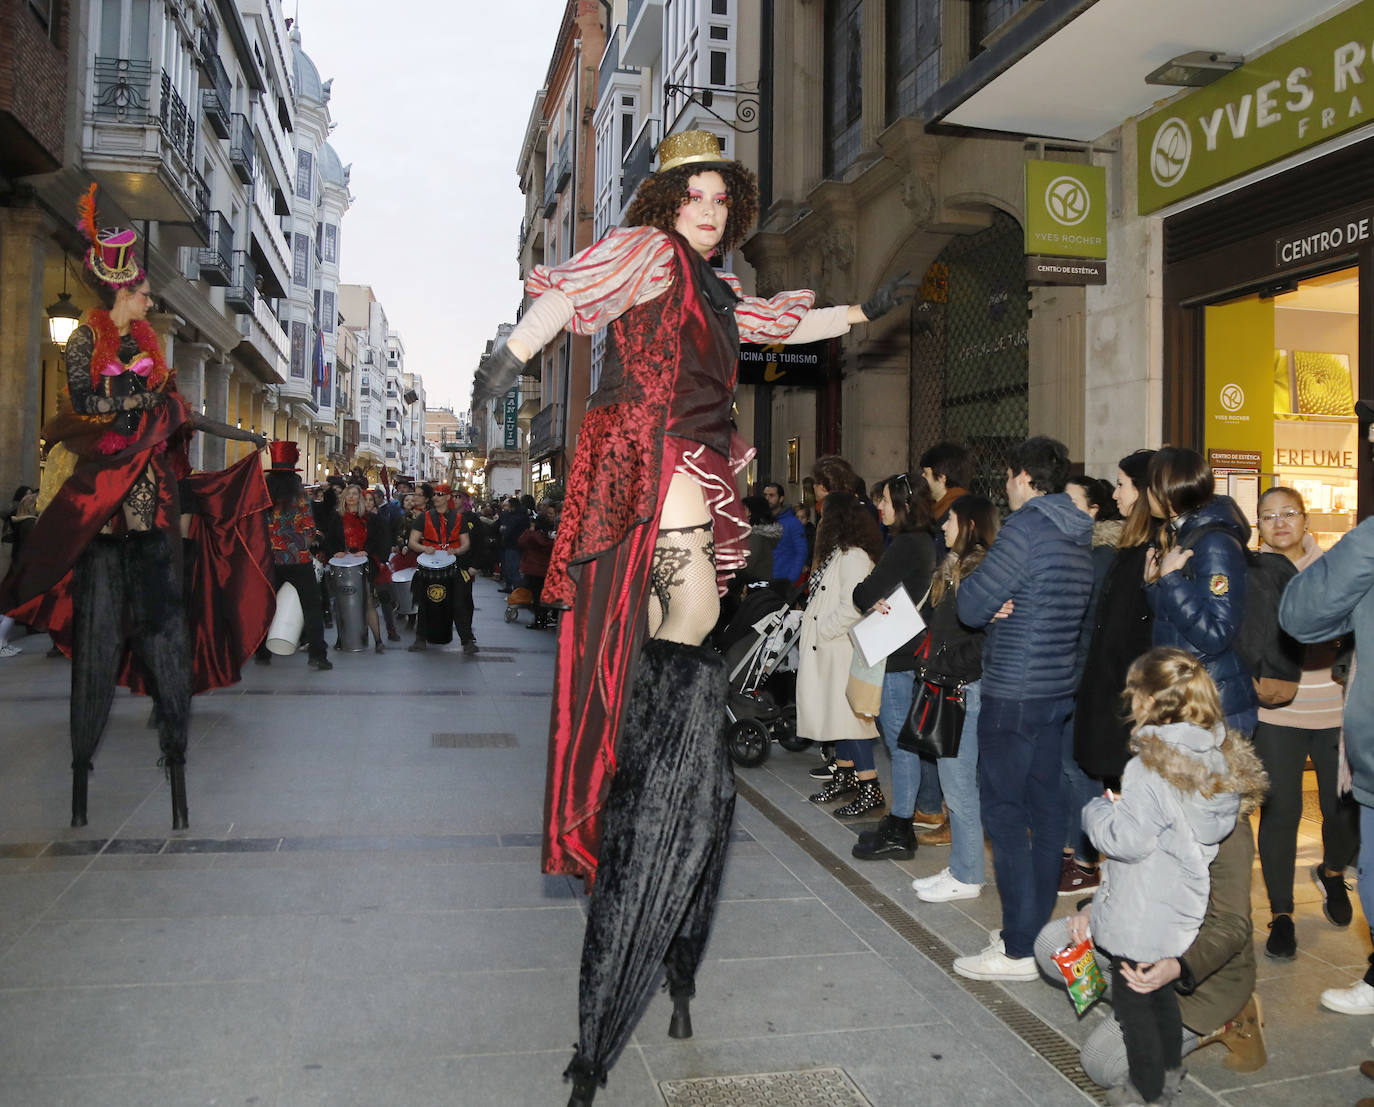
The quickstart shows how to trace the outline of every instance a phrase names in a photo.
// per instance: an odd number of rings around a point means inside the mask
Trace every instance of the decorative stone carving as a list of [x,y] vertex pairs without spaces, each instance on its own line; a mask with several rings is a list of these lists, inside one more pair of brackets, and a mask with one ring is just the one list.
[[930,181],[918,172],[909,172],[902,181],[902,200],[905,207],[910,211],[914,221],[919,226],[927,225],[935,215],[937,204],[937,197]]

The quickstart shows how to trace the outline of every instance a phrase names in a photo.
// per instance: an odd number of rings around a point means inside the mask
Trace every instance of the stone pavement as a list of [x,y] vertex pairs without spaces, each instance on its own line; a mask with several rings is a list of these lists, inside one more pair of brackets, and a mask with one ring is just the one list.
[[[569,1093],[560,1078],[576,1036],[576,975],[586,900],[573,881],[540,875],[538,841],[553,636],[507,623],[494,584],[478,583],[480,654],[335,653],[332,673],[307,671],[304,655],[246,669],[241,685],[196,700],[188,767],[191,830],[173,833],[146,701],[119,694],[91,782],[89,827],[69,830],[68,663],[43,657],[46,639],[18,640],[25,653],[0,668],[0,1106],[234,1104],[561,1107]],[[741,799],[721,905],[694,1007],[695,1039],[669,1040],[667,998],[656,994],[597,1104],[630,1107],[682,1102],[745,1103],[742,1092],[684,1099],[673,1080],[840,1068],[869,1104],[1087,1104],[1072,1051],[1103,1012],[1076,1019],[1064,994],[1043,984],[975,985],[950,975],[949,959],[982,948],[999,915],[995,894],[947,906],[916,902],[908,880],[943,868],[945,850],[923,849],[912,863],[859,863],[848,857],[855,830],[805,802],[813,756],[775,751],[763,767],[740,771]],[[1315,824],[1303,823],[1297,962],[1259,961],[1271,1063],[1248,1077],[1229,1073],[1216,1046],[1191,1058],[1187,1103],[1347,1105],[1374,1089],[1358,1072],[1374,1022],[1320,1012],[1318,992],[1360,976],[1368,946],[1362,918],[1345,932],[1327,926],[1306,872],[1316,853]],[[1267,914],[1257,896],[1258,943]]]

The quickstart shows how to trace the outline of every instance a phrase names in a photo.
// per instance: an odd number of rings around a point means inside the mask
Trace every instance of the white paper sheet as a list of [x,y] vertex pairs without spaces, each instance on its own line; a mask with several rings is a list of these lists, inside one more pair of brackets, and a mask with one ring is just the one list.
[[873,667],[918,634],[926,625],[904,585],[900,585],[885,599],[889,610],[885,613],[873,610],[850,629],[849,634],[854,645],[861,653],[866,664]]

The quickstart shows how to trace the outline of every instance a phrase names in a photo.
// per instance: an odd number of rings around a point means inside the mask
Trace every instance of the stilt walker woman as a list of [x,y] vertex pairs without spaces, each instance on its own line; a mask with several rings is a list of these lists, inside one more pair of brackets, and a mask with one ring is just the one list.
[[525,287],[534,300],[510,337],[478,370],[478,393],[505,393],[528,360],[564,328],[582,336],[610,327],[602,376],[582,422],[542,601],[569,609],[559,626],[546,800],[544,871],[582,876],[591,892],[580,979],[580,1042],[565,1075],[574,1082],[570,1107],[588,1105],[627,1038],[663,964],[674,1008],[669,1035],[691,1037],[689,1002],[713,915],[736,791],[723,735],[726,676],[721,658],[702,644],[715,623],[724,582],[746,562],[748,525],[735,491],[735,475],[754,453],[734,432],[730,419],[740,341],[801,343],[837,336],[896,307],[909,293],[905,276],[887,284],[866,305],[815,309],[810,291],[783,292],[769,299],[742,296],[737,278],[713,269],[708,259],[741,243],[757,212],[757,183],[751,170],[724,157],[714,134],[693,130],[668,137],[659,146],[659,169],[642,183],[621,227],[559,268],[536,267]]
[[[64,349],[67,383],[57,414],[42,430],[51,445],[39,500],[49,498],[22,553],[0,587],[0,610],[49,633],[72,658],[71,732],[73,781],[71,826],[87,825],[87,781],[118,683],[152,696],[161,752],[171,788],[174,829],[189,825],[184,770],[192,693],[238,680],[239,666],[261,640],[272,618],[271,555],[266,529],[267,492],[256,453],[223,472],[191,475],[185,446],[195,429],[266,444],[264,438],[204,419],[181,399],[157,335],[145,319],[154,301],[145,272],[136,259],[137,237],[130,229],[96,229],[94,184],[81,203],[81,228],[90,243],[86,264],[97,279],[106,308],[88,311]],[[185,594],[184,556],[206,589],[192,605]],[[183,550],[181,512],[194,501],[196,519],[188,522],[189,549]],[[229,580],[236,593],[231,604],[207,590]]]

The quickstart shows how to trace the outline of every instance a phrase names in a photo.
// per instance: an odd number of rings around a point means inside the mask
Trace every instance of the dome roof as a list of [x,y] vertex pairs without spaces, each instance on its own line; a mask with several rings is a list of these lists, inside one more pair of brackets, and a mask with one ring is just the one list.
[[301,35],[298,27],[293,26],[290,35],[295,90],[298,99],[308,99],[323,104],[327,98],[325,87],[320,77],[318,69],[301,47]]
[[349,170],[343,167],[336,152],[327,141],[320,150],[318,157],[320,172],[323,180],[346,189],[349,182]]

